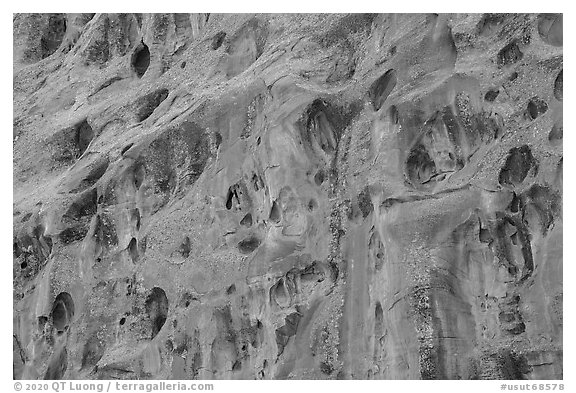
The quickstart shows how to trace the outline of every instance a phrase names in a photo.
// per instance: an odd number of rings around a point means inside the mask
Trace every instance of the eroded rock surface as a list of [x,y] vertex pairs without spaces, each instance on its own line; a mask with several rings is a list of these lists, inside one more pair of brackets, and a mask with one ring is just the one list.
[[14,377],[26,379],[289,379],[562,379],[562,100],[563,96],[562,15],[364,15],[71,14],[22,14],[14,16],[14,315]]

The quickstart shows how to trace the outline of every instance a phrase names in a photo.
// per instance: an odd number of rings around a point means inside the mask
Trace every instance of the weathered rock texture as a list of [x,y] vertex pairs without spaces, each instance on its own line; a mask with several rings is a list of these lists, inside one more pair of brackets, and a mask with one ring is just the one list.
[[340,379],[562,379],[562,15],[378,15],[36,14],[14,16],[14,374],[15,378]]

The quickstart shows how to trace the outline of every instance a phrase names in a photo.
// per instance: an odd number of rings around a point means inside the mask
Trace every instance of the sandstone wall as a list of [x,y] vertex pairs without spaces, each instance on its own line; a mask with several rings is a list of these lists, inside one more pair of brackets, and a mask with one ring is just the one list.
[[14,16],[14,219],[14,292],[13,305],[14,377],[26,379],[154,379],[562,379],[562,84],[563,78],[562,15],[416,15],[19,14]]

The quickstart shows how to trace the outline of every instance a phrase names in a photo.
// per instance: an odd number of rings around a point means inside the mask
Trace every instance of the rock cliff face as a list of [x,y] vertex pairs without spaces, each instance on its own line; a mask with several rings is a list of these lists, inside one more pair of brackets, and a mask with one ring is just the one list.
[[563,96],[562,15],[415,15],[20,14],[14,16],[14,250],[14,378],[46,379],[555,379],[562,378],[562,100]]

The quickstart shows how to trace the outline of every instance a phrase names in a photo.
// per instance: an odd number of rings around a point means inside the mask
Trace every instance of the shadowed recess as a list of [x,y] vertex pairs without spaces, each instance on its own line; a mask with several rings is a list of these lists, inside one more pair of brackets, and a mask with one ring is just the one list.
[[70,294],[66,292],[63,292],[58,295],[54,301],[51,313],[51,317],[52,323],[58,332],[62,332],[68,329],[72,319],[74,315],[74,302]]
[[154,287],[150,292],[145,303],[145,309],[151,323],[151,339],[155,338],[164,325],[166,321],[169,309],[168,299],[164,290],[158,287]]
[[137,48],[132,57],[132,66],[136,74],[140,78],[142,78],[146,72],[150,64],[150,52],[148,46],[142,42],[138,48]]

